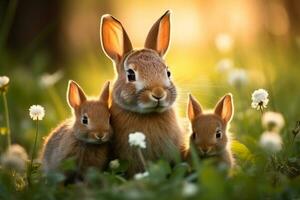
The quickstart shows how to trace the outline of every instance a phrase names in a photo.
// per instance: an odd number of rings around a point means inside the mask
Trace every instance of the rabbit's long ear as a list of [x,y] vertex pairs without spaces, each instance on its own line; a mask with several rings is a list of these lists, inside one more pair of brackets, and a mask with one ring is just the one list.
[[223,97],[222,98],[217,104],[215,108],[215,114],[219,115],[224,121],[226,123],[228,123],[232,118],[234,111],[232,96],[231,94],[228,94]]
[[170,11],[168,10],[161,18],[156,21],[150,30],[147,37],[145,44],[145,48],[153,49],[154,50],[158,52],[161,57],[163,57],[168,49],[170,40]]
[[192,121],[199,115],[202,114],[202,109],[200,103],[190,94],[189,96],[188,109],[187,111],[189,120]]
[[132,45],[126,32],[121,23],[111,15],[103,15],[101,19],[100,32],[100,36],[102,47],[107,56],[109,57],[117,63],[120,62],[121,58],[127,53],[132,50]]
[[104,103],[104,104],[108,106],[109,98],[109,87],[110,83],[108,80],[103,87],[102,91],[101,92],[99,100]]
[[67,99],[68,103],[72,108],[76,108],[82,104],[82,103],[86,101],[86,99],[87,99],[85,94],[78,84],[74,81],[70,80],[69,82],[67,94]]

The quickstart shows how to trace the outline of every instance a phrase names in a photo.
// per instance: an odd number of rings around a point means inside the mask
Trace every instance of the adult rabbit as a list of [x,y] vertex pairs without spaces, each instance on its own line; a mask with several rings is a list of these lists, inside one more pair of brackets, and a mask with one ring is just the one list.
[[111,123],[114,131],[114,135],[112,141],[115,156],[122,160],[126,160],[129,162],[128,175],[131,176],[136,173],[144,170],[142,163],[137,154],[135,149],[128,144],[128,138],[129,134],[137,131],[145,134],[146,140],[147,148],[143,150],[143,154],[146,160],[156,160],[163,158],[171,162],[179,158],[180,152],[184,146],[182,129],[179,125],[173,105],[177,95],[176,88],[171,79],[171,72],[165,62],[164,57],[168,49],[170,40],[170,11],[168,11],[154,23],[148,35],[143,49],[138,50],[134,50],[127,34],[121,23],[116,19],[110,15],[106,15],[102,16],[100,32],[102,45],[103,49],[106,54],[114,63],[117,74],[112,90]]

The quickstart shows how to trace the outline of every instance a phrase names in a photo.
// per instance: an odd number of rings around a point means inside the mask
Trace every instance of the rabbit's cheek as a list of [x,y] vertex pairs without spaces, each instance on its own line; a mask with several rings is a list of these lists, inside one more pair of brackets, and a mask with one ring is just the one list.
[[124,90],[122,90],[120,94],[121,97],[124,101],[124,103],[129,104],[131,104],[133,102],[132,93],[128,91]]

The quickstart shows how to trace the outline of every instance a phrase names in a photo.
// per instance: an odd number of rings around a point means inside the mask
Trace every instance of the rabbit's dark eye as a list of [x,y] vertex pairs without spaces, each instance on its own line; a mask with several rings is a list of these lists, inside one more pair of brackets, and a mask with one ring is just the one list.
[[88,117],[87,116],[83,116],[82,119],[82,124],[87,125],[88,123]]
[[221,138],[222,134],[221,130],[217,130],[216,133],[216,137],[217,139]]
[[167,75],[170,79],[171,73],[168,69],[167,71]]
[[132,82],[135,81],[136,81],[135,73],[132,69],[128,69],[127,71],[127,75],[128,81]]
[[194,131],[191,136],[191,139],[194,140],[196,139],[196,133]]

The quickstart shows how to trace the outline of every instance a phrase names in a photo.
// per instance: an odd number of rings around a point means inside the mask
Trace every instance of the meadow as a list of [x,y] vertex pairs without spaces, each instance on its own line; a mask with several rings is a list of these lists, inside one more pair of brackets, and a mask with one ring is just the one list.
[[[188,94],[192,93],[206,109],[212,109],[218,100],[226,93],[233,93],[234,115],[229,129],[233,137],[232,148],[237,166],[229,173],[223,166],[216,166],[209,160],[201,160],[195,155],[191,164],[180,160],[173,166],[164,160],[148,161],[147,173],[131,179],[125,178],[126,164],[121,161],[116,165],[112,164],[106,171],[101,172],[93,168],[89,169],[83,182],[63,186],[65,177],[61,171],[46,175],[41,172],[38,158],[45,136],[63,120],[72,115],[66,100],[67,80],[74,80],[82,86],[88,95],[94,96],[98,95],[105,81],[109,80],[113,82],[115,74],[112,63],[103,53],[99,39],[90,41],[84,46],[67,46],[64,54],[57,57],[52,55],[48,45],[47,35],[53,33],[51,28],[44,30],[20,49],[9,48],[8,40],[15,6],[10,3],[1,25],[0,56],[0,79],[7,75],[9,82],[0,87],[0,153],[1,157],[0,178],[0,199],[171,199],[300,199],[300,113],[299,109],[300,95],[299,75],[300,71],[300,36],[288,31],[281,34],[274,33],[267,28],[256,32],[252,39],[229,30],[215,31],[202,40],[188,40],[190,36],[199,37],[195,34],[178,33],[180,20],[173,19],[172,42],[166,57],[166,62],[172,74],[172,78],[177,87],[178,95],[175,106],[179,116],[186,122]],[[145,15],[151,17],[151,22],[142,26],[144,30],[135,32],[126,16],[128,12],[122,11],[116,6],[115,10],[119,18],[125,21],[129,35],[139,34],[144,37],[152,22],[160,16],[166,6],[165,5],[156,12]],[[269,102],[261,110],[251,107],[251,96],[256,89],[267,90]],[[43,120],[33,120],[28,113],[31,105],[42,105],[46,111]],[[71,158],[62,165],[65,170],[74,169],[74,163]],[[98,37],[99,19],[103,11],[95,17],[95,30],[93,34]],[[179,7],[173,8],[172,16],[188,14]],[[12,144],[18,144],[17,154],[11,155],[8,150]],[[270,111],[275,112],[277,116],[263,117]],[[269,138],[262,140],[262,134],[272,134]],[[31,155],[33,151],[34,161],[31,168]],[[192,27],[187,27],[186,31],[193,31]],[[60,37],[61,48],[65,44]],[[34,152],[35,139],[38,143]],[[136,43],[143,43],[138,38]],[[294,25],[290,23],[290,30]],[[187,42],[183,42],[185,35]],[[30,173],[30,182],[27,181]],[[130,39],[135,40],[134,36]]]

